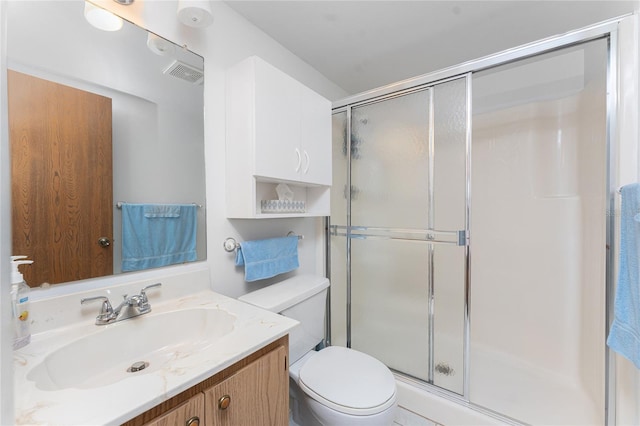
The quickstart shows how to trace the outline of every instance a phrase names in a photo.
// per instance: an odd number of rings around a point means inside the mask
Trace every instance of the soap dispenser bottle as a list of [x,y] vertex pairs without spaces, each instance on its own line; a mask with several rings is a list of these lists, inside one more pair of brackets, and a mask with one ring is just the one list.
[[27,345],[31,339],[29,315],[29,296],[30,288],[24,280],[23,276],[20,272],[18,266],[24,264],[32,264],[33,260],[26,260],[27,256],[11,256],[11,286],[12,318],[14,329],[13,350],[18,349]]

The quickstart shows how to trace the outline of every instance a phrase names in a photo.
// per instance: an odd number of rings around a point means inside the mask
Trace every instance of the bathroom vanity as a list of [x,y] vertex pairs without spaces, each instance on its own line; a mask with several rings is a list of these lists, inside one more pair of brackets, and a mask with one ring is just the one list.
[[[155,424],[223,425],[228,424],[259,424],[286,425],[288,417],[288,334],[298,322],[210,291],[208,269],[181,267],[179,272],[162,278],[162,286],[147,291],[152,311],[144,315],[107,325],[94,325],[99,305],[80,305],[80,298],[104,295],[115,301],[124,294],[137,294],[140,289],[153,283],[146,280],[40,300],[32,303],[32,343],[14,353],[15,406],[16,424],[125,424],[132,425]],[[131,372],[142,365],[146,368]]]
[[147,425],[151,426],[170,425],[186,425],[190,426],[209,425],[247,425],[251,424],[270,425],[288,425],[288,364],[287,360],[288,344],[286,336],[262,348],[240,361],[163,403],[149,410],[124,424],[126,426]]

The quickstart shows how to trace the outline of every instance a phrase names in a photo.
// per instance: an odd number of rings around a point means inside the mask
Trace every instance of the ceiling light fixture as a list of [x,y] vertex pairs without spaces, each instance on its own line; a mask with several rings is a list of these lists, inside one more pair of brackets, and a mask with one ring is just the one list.
[[132,4],[135,0],[113,0],[117,3],[123,5],[128,5]]
[[197,28],[203,28],[209,25],[213,22],[213,15],[210,7],[209,0],[178,0],[178,6],[177,15],[179,20],[185,25]]
[[147,38],[147,45],[149,49],[153,52],[158,55],[164,56],[168,56],[172,55],[175,51],[175,45],[171,42],[150,32],[149,31]]
[[121,29],[123,25],[123,19],[108,11],[100,8],[86,1],[85,0],[84,14],[85,18],[92,26],[105,31],[117,31]]

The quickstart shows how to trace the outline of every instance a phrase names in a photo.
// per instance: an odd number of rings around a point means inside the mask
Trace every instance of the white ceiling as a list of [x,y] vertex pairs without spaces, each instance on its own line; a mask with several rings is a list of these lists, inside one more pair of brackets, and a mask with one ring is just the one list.
[[452,1],[363,1],[346,1],[314,0],[281,1],[263,0],[259,1],[227,0],[228,5],[351,95],[494,53],[529,42],[562,33],[631,12],[640,7],[639,1],[592,0],[588,1]]

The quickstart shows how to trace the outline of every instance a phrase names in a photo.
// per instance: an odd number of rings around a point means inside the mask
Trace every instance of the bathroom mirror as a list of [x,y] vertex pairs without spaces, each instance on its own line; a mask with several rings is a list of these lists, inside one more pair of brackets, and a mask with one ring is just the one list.
[[[7,45],[9,120],[12,173],[13,255],[28,255],[35,263],[21,268],[29,285],[38,286],[45,282],[53,284],[122,273],[122,211],[118,203],[184,204],[195,205],[196,247],[196,260],[206,259],[203,91],[203,58],[127,21],[119,31],[103,31],[92,26],[85,18],[85,1],[16,1],[7,3]],[[25,98],[40,90],[40,84],[51,88],[52,109],[40,108],[43,103],[36,98],[30,105]],[[69,132],[87,128],[81,145],[69,147]],[[98,99],[106,105],[96,110],[77,100],[86,96]],[[54,157],[43,161],[44,151]],[[24,109],[19,116],[17,104],[22,104]],[[97,127],[103,127],[103,133],[94,133]],[[84,201],[79,197],[84,193],[90,197]],[[51,203],[57,208],[50,212]]]

